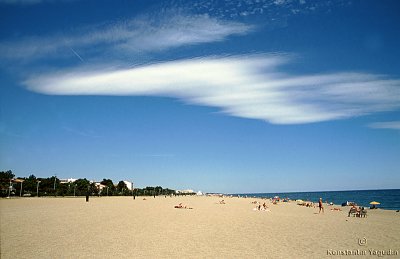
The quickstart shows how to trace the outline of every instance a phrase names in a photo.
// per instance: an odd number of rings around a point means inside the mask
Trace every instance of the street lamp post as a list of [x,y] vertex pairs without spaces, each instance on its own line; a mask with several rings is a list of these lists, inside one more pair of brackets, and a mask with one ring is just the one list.
[[41,181],[37,181],[37,197],[39,197],[39,185]]
[[22,192],[23,184],[23,180],[21,180],[21,186],[20,193],[20,197],[22,197]]
[[55,173],[54,180],[54,185],[53,190],[54,188],[54,194],[56,197],[56,178],[57,180],[56,175]]
[[10,198],[12,187],[12,179],[10,179],[9,191],[8,198]]

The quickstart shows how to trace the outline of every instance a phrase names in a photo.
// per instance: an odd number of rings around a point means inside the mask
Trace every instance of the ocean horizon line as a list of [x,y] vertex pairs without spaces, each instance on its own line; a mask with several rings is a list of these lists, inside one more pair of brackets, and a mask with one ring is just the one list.
[[251,192],[231,193],[225,193],[228,195],[240,195],[259,194],[271,194],[288,193],[313,193],[332,192],[346,192],[365,191],[387,191],[400,190],[400,188],[386,188],[382,189],[363,189],[343,190],[330,190],[310,191],[282,191],[262,192]]

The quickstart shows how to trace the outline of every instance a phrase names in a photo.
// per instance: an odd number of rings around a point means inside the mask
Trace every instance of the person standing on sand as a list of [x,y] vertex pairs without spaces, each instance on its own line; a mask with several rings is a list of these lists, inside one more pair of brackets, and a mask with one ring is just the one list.
[[324,209],[322,201],[322,198],[320,198],[319,201],[319,214],[321,211],[321,209],[324,214]]

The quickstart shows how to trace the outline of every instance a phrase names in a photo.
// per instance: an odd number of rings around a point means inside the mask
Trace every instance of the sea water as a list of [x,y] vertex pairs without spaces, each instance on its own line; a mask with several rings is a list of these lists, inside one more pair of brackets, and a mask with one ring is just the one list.
[[368,204],[372,201],[376,201],[381,204],[376,206],[379,208],[393,210],[400,210],[400,189],[387,189],[383,190],[361,190],[339,191],[311,192],[298,192],[276,193],[258,193],[236,194],[234,195],[246,196],[250,197],[271,198],[278,196],[282,198],[290,198],[291,200],[295,200],[299,199],[316,202],[321,198],[325,202],[327,201],[337,205],[340,205],[348,201],[353,202],[360,206],[369,207],[372,205]]

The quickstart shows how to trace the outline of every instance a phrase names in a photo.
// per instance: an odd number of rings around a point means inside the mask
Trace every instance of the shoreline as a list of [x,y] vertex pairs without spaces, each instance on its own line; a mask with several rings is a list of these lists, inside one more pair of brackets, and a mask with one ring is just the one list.
[[287,197],[292,200],[300,199],[315,202],[322,196],[324,203],[332,203],[341,206],[343,203],[350,202],[354,203],[358,206],[362,206],[366,208],[371,208],[370,202],[375,201],[380,201],[380,205],[376,208],[395,211],[400,210],[400,189],[377,189],[375,190],[357,190],[335,191],[324,191],[302,192],[291,192],[269,193],[258,193],[236,194],[229,194],[235,196],[241,195],[239,196],[247,196],[252,197],[263,197],[270,198],[276,196],[280,196],[282,199]]

